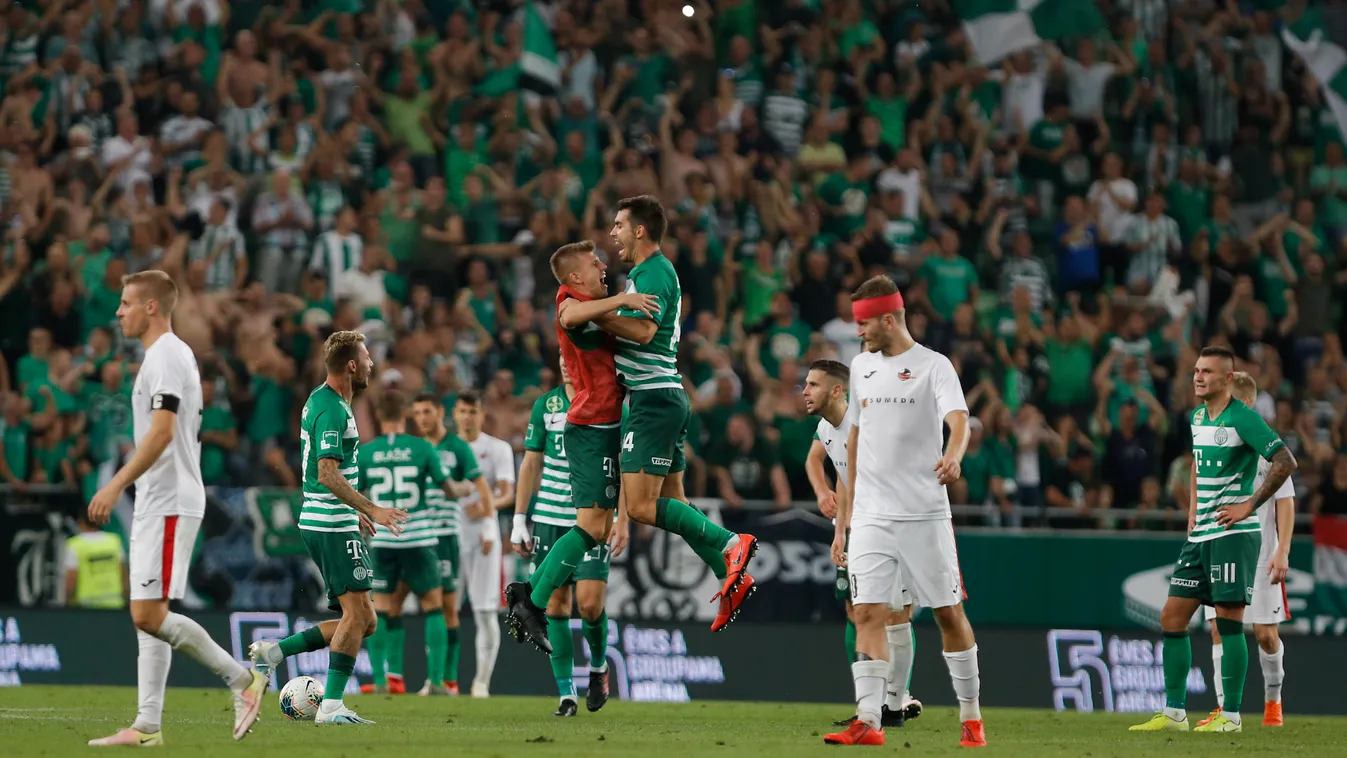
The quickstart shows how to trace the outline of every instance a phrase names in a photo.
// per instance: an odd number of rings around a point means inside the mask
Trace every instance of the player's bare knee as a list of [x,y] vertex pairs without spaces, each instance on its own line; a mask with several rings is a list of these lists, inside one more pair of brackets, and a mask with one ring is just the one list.
[[554,591],[547,604],[546,613],[548,616],[559,617],[569,617],[571,610],[571,591],[569,587],[561,587]]
[[156,602],[142,603],[136,602],[131,605],[131,614],[134,626],[139,631],[152,635],[157,635],[167,613],[167,607]]
[[888,610],[887,606],[880,604],[868,604],[853,604],[852,612],[854,624],[858,627],[866,627],[878,625],[882,625],[887,616]]
[[910,622],[912,617],[912,607],[910,605],[900,609],[890,609],[886,622],[887,626],[893,626]]
[[1260,648],[1264,652],[1268,654],[1272,654],[1276,652],[1279,647],[1279,632],[1276,625],[1266,624],[1254,624],[1255,637]]
[[[932,615],[937,624],[943,631],[962,627],[967,624],[966,618],[962,604],[958,603],[954,605],[932,609]],[[910,608],[907,614],[910,620]]]
[[420,599],[420,606],[422,613],[427,615],[433,613],[442,607],[442,594],[438,589],[422,596]]
[[[1167,600],[1162,609],[1160,619],[1162,631],[1172,633],[1178,633],[1186,631],[1193,615],[1197,608],[1197,602],[1171,596]],[[1219,608],[1216,615],[1220,615]]]
[[577,587],[576,600],[580,615],[585,621],[595,622],[602,616],[605,610],[603,584],[599,582],[592,582],[599,585],[599,589],[591,591],[583,591]]
[[610,533],[612,520],[609,511],[601,508],[592,507],[590,508],[582,508],[577,510],[577,524],[592,538],[599,543],[607,540]]

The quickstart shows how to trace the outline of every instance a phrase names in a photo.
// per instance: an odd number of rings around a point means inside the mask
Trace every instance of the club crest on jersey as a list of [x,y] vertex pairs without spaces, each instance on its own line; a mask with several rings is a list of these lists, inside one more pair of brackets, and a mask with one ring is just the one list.
[[1229,433],[1225,427],[1219,427],[1214,434],[1214,439],[1218,445],[1223,445],[1229,440]]
[[1194,419],[1194,423],[1199,424],[1203,423],[1205,419],[1206,412],[1204,407],[1199,407],[1196,412]]
[[549,397],[546,403],[546,411],[553,413],[559,412],[562,408],[563,402],[561,398],[557,396]]
[[907,381],[915,378],[915,375],[909,370],[905,368],[898,374],[898,378],[903,381]]

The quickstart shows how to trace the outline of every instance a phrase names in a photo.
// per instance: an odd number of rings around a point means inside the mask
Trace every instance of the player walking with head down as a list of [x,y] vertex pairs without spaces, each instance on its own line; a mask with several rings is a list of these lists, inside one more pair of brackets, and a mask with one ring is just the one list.
[[186,654],[222,678],[233,691],[235,703],[234,740],[242,739],[256,720],[268,680],[238,663],[194,620],[169,610],[169,601],[184,598],[194,544],[205,509],[205,492],[200,470],[201,381],[196,359],[188,346],[172,332],[171,317],[178,298],[177,286],[167,273],[154,269],[124,277],[118,316],[123,333],[144,345],[144,358],[134,384],[132,401],[135,453],[89,503],[89,519],[98,524],[106,523],[125,490],[135,484],[134,511],[130,540],[130,609],[140,646],[137,662],[139,709],[134,725],[111,736],[90,741],[89,746],[156,746],[165,744],[161,728],[164,697],[173,649]]
[[[1234,374],[1234,354],[1226,347],[1208,346],[1201,351],[1194,371],[1194,390],[1204,404],[1193,411],[1191,420],[1194,454],[1188,536],[1170,580],[1169,595],[1161,614],[1166,707],[1146,722],[1130,728],[1135,731],[1189,730],[1186,708],[1187,682],[1192,656],[1188,625],[1200,605],[1215,605],[1215,624],[1222,640],[1222,671],[1224,698],[1221,713],[1195,729],[1204,732],[1242,732],[1240,710],[1248,662],[1248,649],[1243,630],[1245,607],[1252,602],[1261,543],[1258,508],[1272,498],[1298,465],[1290,451],[1257,413],[1230,395]],[[1255,488],[1260,457],[1271,463],[1261,484]]]
[[330,651],[324,699],[315,720],[317,724],[371,724],[344,705],[343,692],[353,672],[362,641],[376,630],[376,615],[370,593],[374,574],[366,536],[373,534],[375,523],[398,535],[409,514],[398,508],[382,508],[359,493],[358,429],[350,403],[356,393],[366,388],[373,364],[361,333],[340,330],[329,337],[324,346],[327,380],[310,394],[301,414],[303,500],[299,526],[306,547],[324,579],[330,610],[341,610],[341,619],[324,621],[278,642],[255,641],[249,649],[255,670],[267,675],[287,657],[328,647]]
[[[931,608],[942,635],[944,655],[960,705],[961,746],[974,747],[986,745],[980,708],[977,646],[961,604],[964,598],[946,486],[959,478],[968,439],[968,412],[958,377],[948,358],[915,342],[906,328],[903,299],[893,281],[881,275],[864,282],[853,296],[853,313],[866,349],[852,361],[849,415],[852,424],[847,445],[851,532],[847,556],[852,604],[857,630],[857,660],[853,665],[858,719],[844,732],[824,736],[828,744],[884,744],[881,717],[890,669],[885,623],[896,588],[905,584],[920,604]],[[948,444],[942,449],[944,426],[950,429]]]

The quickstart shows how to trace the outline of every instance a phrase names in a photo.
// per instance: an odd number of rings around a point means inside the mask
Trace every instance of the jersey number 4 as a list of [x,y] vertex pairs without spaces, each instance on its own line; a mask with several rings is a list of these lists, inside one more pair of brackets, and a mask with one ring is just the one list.
[[634,450],[634,432],[629,432],[623,437],[622,444],[622,450],[626,451],[630,451]]

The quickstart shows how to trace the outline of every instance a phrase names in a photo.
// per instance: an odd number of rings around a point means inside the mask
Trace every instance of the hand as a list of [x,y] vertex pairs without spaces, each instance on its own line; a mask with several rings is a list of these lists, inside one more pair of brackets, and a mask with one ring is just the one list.
[[624,515],[620,515],[615,521],[609,537],[608,543],[611,557],[614,558],[621,556],[628,544],[630,535],[630,519]]
[[479,502],[464,506],[464,515],[473,520],[480,520],[486,517],[487,514],[485,506]]
[[847,558],[845,550],[846,540],[846,535],[842,532],[836,532],[831,547],[831,556],[832,560],[836,566],[843,568],[847,567]]
[[376,528],[374,523],[369,517],[364,514],[359,514],[359,531],[365,538],[370,539],[376,534]]
[[960,461],[949,455],[945,455],[939,460],[934,468],[938,479],[939,483],[943,485],[948,485],[953,483],[959,479],[961,475],[961,465]]
[[404,510],[393,508],[384,508],[380,507],[375,509],[369,517],[374,523],[387,528],[395,537],[401,533],[403,524],[408,520],[408,513]]
[[1237,523],[1250,517],[1255,511],[1252,500],[1241,503],[1221,506],[1217,509],[1218,513],[1217,522],[1228,530]]
[[829,490],[825,492],[817,500],[819,509],[823,516],[830,518],[835,518],[837,513],[837,505],[836,496],[834,491]]
[[659,301],[658,297],[637,292],[623,294],[619,296],[620,307],[638,311],[647,316],[653,316],[658,307]]
[[1289,572],[1289,556],[1282,551],[1278,551],[1269,562],[1268,571],[1272,584],[1284,584]]
[[481,551],[482,555],[489,555],[491,551],[494,546],[494,541],[489,539],[484,539],[481,544]]
[[527,527],[527,516],[523,514],[514,514],[510,539],[513,548],[518,555],[526,558],[530,556],[532,540]]
[[98,491],[90,502],[88,510],[90,520],[96,524],[104,524],[108,523],[112,511],[123,494],[123,488],[111,482]]

